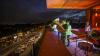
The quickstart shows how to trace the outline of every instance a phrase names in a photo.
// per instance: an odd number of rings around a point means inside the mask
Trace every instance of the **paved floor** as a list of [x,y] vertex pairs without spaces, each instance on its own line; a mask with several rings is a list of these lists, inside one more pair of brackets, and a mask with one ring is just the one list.
[[[80,39],[79,38],[77,42],[75,40],[71,40],[70,46],[66,46],[63,44],[58,36],[58,33],[56,32],[47,31],[42,43],[40,49],[39,56],[86,56],[85,52],[84,54],[85,51],[81,49],[77,46],[76,47],[76,43],[78,44],[80,42],[86,42],[86,40]],[[88,52],[88,56],[100,56],[100,54],[96,54],[92,52]],[[74,35],[70,37],[76,36],[77,35]],[[90,42],[90,44],[91,44],[91,43]]]
[[39,55],[40,56],[72,56],[66,47],[61,41],[60,39],[59,41],[59,39],[55,32],[47,31],[45,35],[42,43],[40,48]]

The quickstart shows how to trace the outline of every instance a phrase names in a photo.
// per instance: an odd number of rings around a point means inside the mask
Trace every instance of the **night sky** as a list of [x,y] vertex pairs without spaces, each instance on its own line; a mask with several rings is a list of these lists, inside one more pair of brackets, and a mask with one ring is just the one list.
[[42,14],[45,13],[47,9],[46,2],[46,0],[0,0],[0,8],[1,6],[0,11],[0,24],[25,24],[36,23],[41,22],[39,23],[44,22],[45,22],[46,19],[43,18],[46,16]]

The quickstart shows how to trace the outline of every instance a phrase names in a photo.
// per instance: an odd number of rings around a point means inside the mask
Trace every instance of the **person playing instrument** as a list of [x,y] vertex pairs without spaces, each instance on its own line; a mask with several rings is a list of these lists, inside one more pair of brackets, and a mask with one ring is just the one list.
[[53,31],[58,32],[57,25],[58,22],[59,24],[59,18],[58,18],[54,19],[54,20],[51,27],[51,25],[50,26],[52,29]]
[[66,37],[65,38],[65,45],[69,46],[70,42],[70,41],[69,39],[70,35],[72,35],[72,28],[70,24],[70,20],[69,22],[67,19],[66,24],[63,25],[63,26],[65,30],[65,32],[64,32]]
[[68,27],[64,25],[66,25],[66,21],[64,19],[61,24],[61,25],[64,29],[64,31],[61,32],[61,39],[64,44],[65,44],[66,34],[66,29],[65,31],[66,27]]
[[57,18],[54,20],[54,24],[57,25],[56,27],[58,31],[58,37],[60,37],[60,33],[64,32],[65,31],[60,22],[59,23],[59,18]]

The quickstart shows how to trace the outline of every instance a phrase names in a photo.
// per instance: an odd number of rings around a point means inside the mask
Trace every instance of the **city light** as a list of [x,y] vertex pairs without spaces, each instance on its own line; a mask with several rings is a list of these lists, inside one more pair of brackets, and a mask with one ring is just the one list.
[[14,36],[14,39],[18,38],[16,37],[18,36]]

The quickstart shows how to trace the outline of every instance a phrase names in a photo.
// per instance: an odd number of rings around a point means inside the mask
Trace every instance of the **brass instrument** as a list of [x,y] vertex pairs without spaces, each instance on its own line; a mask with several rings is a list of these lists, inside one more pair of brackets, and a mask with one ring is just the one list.
[[65,30],[62,25],[58,22],[54,23],[57,25],[57,28],[59,32],[65,32]]

